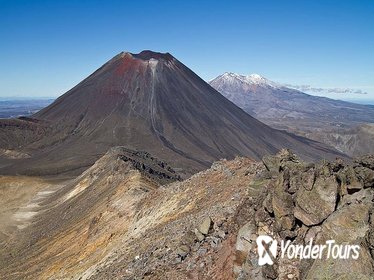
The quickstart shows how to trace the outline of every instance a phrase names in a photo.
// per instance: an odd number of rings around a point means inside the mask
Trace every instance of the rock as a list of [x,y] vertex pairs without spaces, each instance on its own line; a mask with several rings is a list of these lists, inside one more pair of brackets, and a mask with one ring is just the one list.
[[306,233],[304,237],[304,242],[307,243],[311,240],[310,239],[316,240],[318,238],[318,234],[320,233],[322,229],[321,226],[314,226],[310,228],[309,228]]
[[199,242],[203,241],[205,237],[198,229],[194,229],[194,232],[196,237]]
[[218,230],[214,232],[214,236],[219,238],[221,239],[225,239],[226,235],[224,231],[220,229],[218,229]]
[[374,187],[374,171],[366,167],[358,166],[360,167],[356,167],[354,170],[358,179],[361,181],[365,188]]
[[365,203],[371,203],[371,198],[373,197],[371,189],[363,189],[351,195],[346,195],[342,198],[340,204],[339,202],[340,207],[342,207],[346,204]]
[[369,231],[368,231],[366,239],[368,244],[368,246],[372,256],[374,256],[374,214],[372,213],[371,213],[369,221],[370,221],[369,227]]
[[346,205],[333,213],[322,225],[322,230],[319,234],[319,239],[323,241],[330,239],[334,239],[338,243],[342,243],[344,242],[352,244],[360,238],[364,238],[367,233],[369,229],[369,213],[372,206],[371,204],[365,204],[361,203],[357,204]]
[[271,217],[269,213],[269,212],[266,211],[264,207],[263,209],[262,207],[257,211],[255,213],[255,219],[256,223],[263,222],[265,222],[271,219]]
[[181,243],[184,245],[188,245],[192,244],[195,240],[196,236],[193,231],[187,231],[183,236],[181,240]]
[[172,262],[172,264],[178,264],[182,262],[182,258],[179,256],[177,256]]
[[202,234],[207,235],[209,231],[212,226],[212,221],[210,217],[206,217],[203,221],[199,226],[198,229]]
[[324,175],[317,177],[312,190],[308,190],[303,187],[300,188],[296,194],[296,206],[294,212],[295,217],[301,221],[308,226],[315,225],[320,223],[328,217],[335,209],[338,189],[338,185],[335,179],[335,176],[326,176],[326,170],[324,170]]
[[206,238],[208,239],[207,240],[212,248],[217,248],[221,243],[221,239],[220,239],[216,237],[210,236]]
[[212,163],[211,169],[215,171],[220,171],[224,173],[227,177],[232,177],[234,174],[234,172],[228,168],[225,164],[222,163],[225,161],[217,161]]
[[366,167],[372,170],[374,170],[374,155],[367,155],[355,160],[355,164],[356,163],[364,167]]
[[332,169],[335,173],[344,168],[344,163],[343,159],[339,158],[338,158],[334,161],[336,162],[332,162]]
[[313,186],[315,179],[315,174],[314,165],[308,165],[297,162],[286,162],[284,165],[284,177],[287,173],[288,186],[287,184],[287,193],[294,194],[302,186],[307,189],[311,190]]
[[271,231],[269,227],[266,223],[260,222],[257,225],[257,234],[260,235],[269,235],[269,234]]
[[[237,238],[234,267],[234,274],[240,279],[373,279],[374,268],[372,258],[374,254],[374,216],[370,219],[370,215],[373,211],[374,191],[371,187],[373,178],[370,158],[365,161],[365,166],[359,165],[353,168],[344,165],[343,161],[338,161],[332,164],[325,162],[317,166],[307,166],[288,155],[284,152],[283,156],[265,157],[263,161],[269,171],[278,173],[264,188],[264,193],[251,204],[254,210],[253,216],[255,221],[245,223],[239,230]],[[252,244],[259,234],[264,235],[273,235],[284,240],[292,240],[297,244],[306,244],[312,239],[315,244],[322,244],[327,240],[334,239],[337,244],[359,244],[362,249],[362,254],[358,260],[348,259],[337,260],[324,258],[315,260],[279,259],[271,266],[258,266],[258,255]]]
[[337,178],[340,180],[342,190],[342,194],[351,193],[355,191],[359,190],[363,188],[363,184],[357,179],[355,171],[352,167],[348,166],[350,167],[346,167],[338,172]]
[[193,252],[197,252],[199,249],[200,247],[201,249],[201,243],[200,242],[197,242],[193,243],[193,244],[191,248],[192,253]]
[[283,258],[278,261],[279,266],[278,273],[278,279],[286,280],[287,279],[301,279],[300,274],[300,272],[298,268],[300,264],[300,260],[296,258],[294,259]]
[[293,238],[297,237],[297,232],[295,231],[288,230],[284,230],[282,229],[279,233],[280,238],[284,240],[287,239],[295,239]]
[[295,222],[293,213],[294,211],[294,204],[293,200],[292,195],[284,191],[283,186],[283,182],[282,180],[276,185],[274,193],[272,199],[272,207],[275,215],[275,219],[280,226],[282,230],[291,230],[294,226]]
[[194,263],[190,263],[187,265],[187,269],[186,267],[187,271],[188,271],[192,270],[196,268],[196,264]]
[[252,247],[253,242],[252,241],[252,235],[257,233],[256,232],[256,227],[253,223],[249,222],[248,222],[239,229],[236,241],[236,243],[235,250],[243,252],[248,253],[249,251]]
[[331,258],[327,259],[319,259],[315,260],[313,264],[309,270],[305,279],[348,279],[373,280],[373,266],[371,261],[371,257],[365,248],[361,248],[360,253],[359,261],[351,258],[347,259],[335,259]]
[[287,149],[283,149],[280,151],[274,156],[267,155],[262,158],[262,161],[266,168],[269,172],[271,177],[273,177],[273,178],[277,176],[281,170],[281,168],[283,168],[286,166],[292,166],[299,163],[299,160],[296,155],[291,152],[291,151]]
[[283,168],[287,166],[290,167],[296,166],[300,164],[300,160],[299,159],[291,150],[287,149],[283,149],[278,152],[276,156],[276,157],[280,158],[281,167]]
[[272,204],[272,197],[271,193],[269,193],[263,202],[263,206],[266,211],[272,214],[274,213],[274,212]]
[[205,248],[200,248],[197,252],[198,255],[201,256],[205,255],[206,254],[208,250]]
[[176,253],[177,256],[181,258],[181,260],[184,260],[189,253],[191,248],[186,245],[182,245],[178,247],[175,253]]
[[275,174],[279,173],[280,169],[280,160],[278,157],[270,156],[264,156],[262,159],[262,161],[266,168],[271,174]]
[[347,192],[350,194],[360,190],[363,188],[363,185],[359,183],[355,183],[353,184],[347,185]]
[[289,176],[289,180],[288,184],[289,184],[287,192],[291,194],[294,194],[302,184],[302,175],[303,173],[296,169],[295,170],[291,169],[292,170],[288,170]]
[[219,219],[215,221],[213,225],[213,230],[215,231],[219,231],[223,225],[225,221],[224,219]]
[[267,265],[263,266],[262,271],[262,272],[265,277],[265,279],[277,279],[278,277],[278,273],[276,265],[275,264],[273,265]]

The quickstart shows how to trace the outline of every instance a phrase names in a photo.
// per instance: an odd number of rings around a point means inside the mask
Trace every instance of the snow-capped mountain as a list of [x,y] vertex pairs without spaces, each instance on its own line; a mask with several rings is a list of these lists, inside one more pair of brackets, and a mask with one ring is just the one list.
[[357,114],[358,111],[373,111],[372,107],[322,97],[314,96],[307,94],[295,89],[289,88],[279,83],[270,80],[257,74],[243,75],[227,72],[219,76],[209,82],[210,85],[231,101],[253,116],[262,120],[270,118],[283,119],[289,118],[294,119],[306,118],[319,119],[323,119],[329,122],[334,121],[342,121],[373,122],[374,111],[369,117],[367,114]]
[[217,77],[209,82],[216,90],[221,91],[231,91],[229,92],[238,91],[243,91],[250,90],[254,86],[259,86],[275,88],[281,88],[282,85],[269,80],[262,76],[258,74],[243,75],[235,73],[229,72],[225,72],[225,73]]
[[[272,81],[257,74],[243,75],[227,72],[210,81],[209,84],[228,99],[248,113],[258,119],[273,127],[286,130],[303,135],[316,140],[320,140],[315,134],[322,129],[350,128],[367,123],[374,123],[374,107],[335,100],[324,97],[313,96]],[[333,145],[342,151],[352,154],[351,150],[337,147],[334,143],[328,143]]]

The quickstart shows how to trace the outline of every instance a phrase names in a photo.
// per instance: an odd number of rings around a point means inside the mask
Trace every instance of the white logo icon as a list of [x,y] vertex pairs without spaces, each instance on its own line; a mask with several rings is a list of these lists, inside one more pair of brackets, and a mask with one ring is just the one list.
[[266,264],[273,265],[273,259],[275,259],[277,254],[277,241],[270,237],[271,236],[264,235],[260,235],[256,240],[259,259],[258,264],[261,266]]

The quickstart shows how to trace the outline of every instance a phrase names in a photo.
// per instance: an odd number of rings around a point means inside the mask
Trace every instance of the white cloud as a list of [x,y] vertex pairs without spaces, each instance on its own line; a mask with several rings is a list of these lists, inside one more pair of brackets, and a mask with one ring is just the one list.
[[284,84],[284,86],[291,88],[292,88],[305,92],[309,92],[320,93],[324,92],[328,93],[347,94],[368,94],[367,92],[360,89],[347,88],[333,87],[335,88],[327,87],[313,87],[310,85],[300,85]]

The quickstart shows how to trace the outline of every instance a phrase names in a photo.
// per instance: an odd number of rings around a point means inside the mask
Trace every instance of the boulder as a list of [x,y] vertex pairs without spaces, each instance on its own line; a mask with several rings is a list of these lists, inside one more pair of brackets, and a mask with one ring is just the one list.
[[280,165],[280,160],[278,157],[270,156],[264,156],[262,159],[262,161],[266,168],[271,174],[275,174],[279,173]]
[[262,161],[267,169],[268,170],[273,173],[279,173],[280,169],[286,165],[291,165],[294,163],[298,163],[300,162],[297,156],[289,150],[287,149],[282,149],[274,156],[267,155],[262,158]]
[[344,207],[344,205],[349,204],[371,203],[371,201],[370,201],[373,195],[373,191],[370,189],[363,189],[359,191],[354,193],[351,195],[347,195],[343,196],[339,204],[338,210],[340,207]]
[[296,206],[294,212],[295,217],[304,223],[305,225],[310,226],[315,225],[320,223],[324,220],[334,211],[336,204],[338,189],[338,184],[336,181],[335,176],[328,176],[324,175],[317,177],[312,189],[310,191],[304,187],[299,188],[298,192],[296,194]]
[[236,250],[239,251],[247,253],[250,251],[253,245],[252,245],[255,239],[256,235],[256,225],[250,222],[248,222],[239,229],[236,242]]
[[199,242],[203,241],[205,237],[198,229],[194,229],[194,231],[196,238]]
[[338,172],[337,177],[337,178],[340,182],[341,186],[341,193],[344,194],[348,193],[352,193],[359,190],[363,188],[363,184],[360,181],[356,176],[356,173],[352,166],[348,166],[350,167],[346,167]]
[[274,210],[274,213],[276,221],[280,226],[282,231],[283,230],[289,230],[293,228],[295,222],[293,212],[294,205],[293,204],[293,200],[291,195],[287,193],[279,194],[280,195],[274,195],[272,201],[272,206]]
[[251,256],[255,252],[254,247],[256,243],[257,233],[257,227],[253,222],[248,222],[242,226],[239,230],[237,235],[235,247],[235,258],[233,270],[234,274],[239,277],[236,279],[248,279],[248,273],[252,272],[253,268],[249,261],[255,256]]
[[281,230],[291,230],[294,226],[295,222],[294,215],[294,204],[292,195],[286,191],[288,182],[288,177],[286,177],[281,174],[279,179],[275,187],[272,198],[272,208],[274,212],[275,219],[279,226]]
[[347,205],[336,211],[322,224],[317,240],[318,243],[333,239],[338,244],[342,244],[361,245],[359,259],[356,260],[352,258],[344,259],[328,259],[324,258],[315,260],[313,264],[307,273],[306,279],[373,279],[373,273],[374,269],[371,254],[365,243],[360,242],[368,235],[370,229],[369,216],[372,207],[371,203],[364,202],[363,203]]
[[371,215],[369,219],[370,223],[369,226],[369,230],[366,238],[368,245],[370,251],[372,256],[374,257],[374,215],[372,212]]
[[331,258],[327,259],[319,259],[315,260],[313,264],[309,270],[305,279],[309,280],[320,279],[337,279],[348,280],[352,279],[369,280],[373,280],[373,266],[371,260],[371,256],[364,247],[360,251],[359,261],[351,258],[347,259],[335,259]]
[[[350,243],[354,242],[361,238],[365,237],[369,229],[369,214],[371,210],[372,206],[371,204],[361,203],[346,205],[333,213],[322,225],[322,230],[319,236],[321,241],[325,241],[330,239],[334,239],[337,243],[341,243],[345,242]],[[367,199],[371,200],[372,196]]]
[[184,260],[189,253],[191,248],[186,245],[182,245],[178,247],[175,253],[176,253],[177,257],[180,257],[182,261],[183,260]]
[[302,185],[306,190],[311,190],[314,184],[315,178],[315,172],[313,168],[311,168],[304,171],[299,169],[295,169],[290,172],[290,188],[294,194]]
[[[374,172],[370,167],[374,167],[374,157],[366,157],[353,167],[345,165],[343,161],[339,160],[334,163],[323,162],[317,165],[307,165],[292,157],[292,153],[284,151],[274,157],[265,157],[263,161],[268,171],[276,174],[269,183],[262,183],[263,191],[248,207],[252,207],[254,212],[254,222],[247,217],[247,222],[239,230],[235,247],[235,260],[233,269],[238,279],[373,279],[374,267],[374,216],[370,218],[373,212],[374,191],[373,187]],[[253,243],[258,235],[271,235],[278,239],[285,240],[293,240],[294,244],[307,244],[312,238],[314,244],[323,244],[328,240],[334,240],[339,245],[348,244],[361,246],[359,259],[333,259],[324,257],[316,260],[310,259],[302,260],[296,259],[278,258],[272,266],[258,266],[258,256]]]
[[206,217],[199,226],[198,229],[202,234],[207,235],[212,226],[212,221],[210,217]]
[[354,171],[355,171],[357,177],[362,183],[365,188],[374,187],[374,171],[366,167],[358,166],[360,167],[355,167]]
[[266,197],[262,204],[265,210],[269,213],[273,214],[274,212],[272,204],[272,196],[270,192]]
[[366,167],[372,170],[374,170],[374,155],[367,155],[355,160],[355,163],[361,166]]

